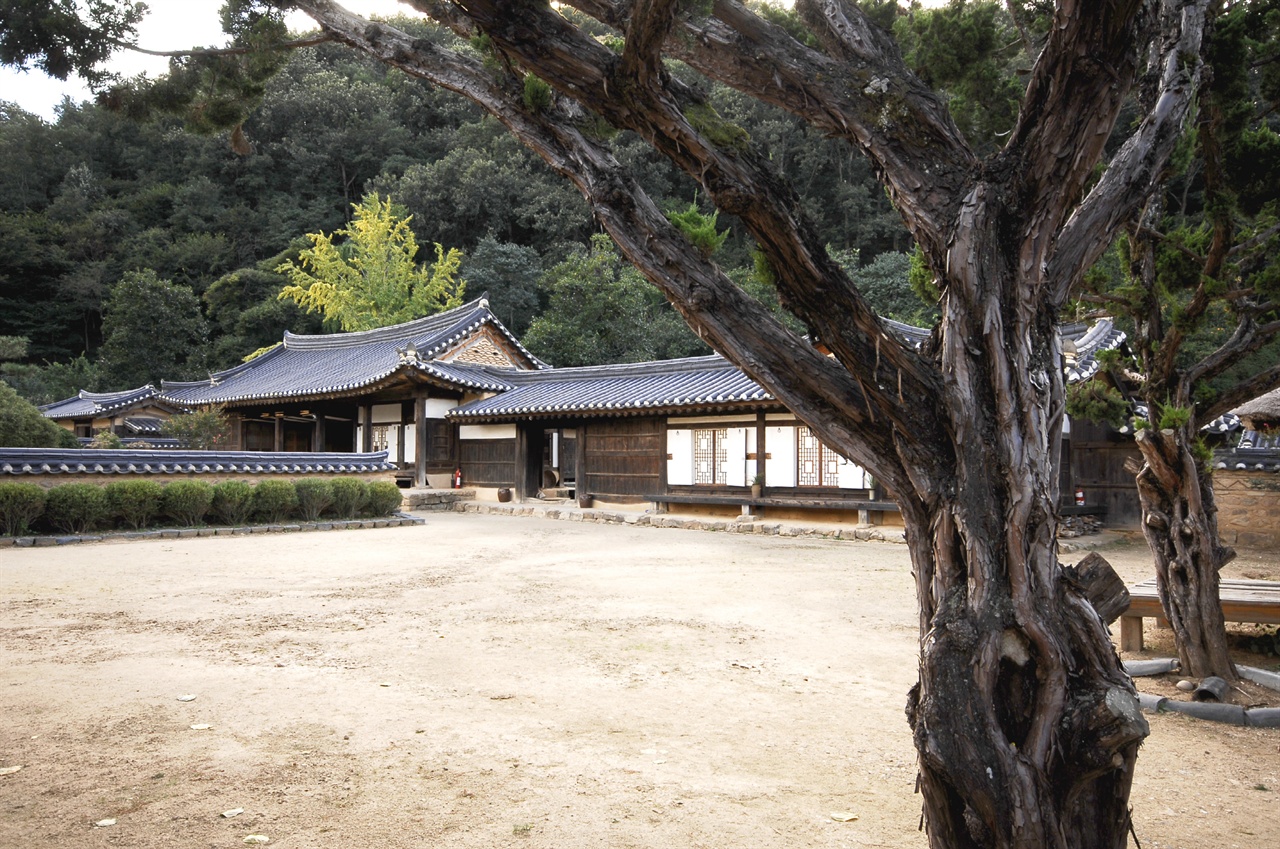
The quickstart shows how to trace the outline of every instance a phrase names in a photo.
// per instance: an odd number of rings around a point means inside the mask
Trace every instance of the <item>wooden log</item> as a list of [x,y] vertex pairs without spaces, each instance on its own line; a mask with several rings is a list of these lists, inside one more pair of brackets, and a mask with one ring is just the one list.
[[1123,580],[1119,577],[1106,559],[1096,552],[1091,552],[1075,565],[1064,567],[1066,578],[1075,586],[1080,589],[1105,623],[1111,624],[1128,609],[1130,602],[1129,592]]

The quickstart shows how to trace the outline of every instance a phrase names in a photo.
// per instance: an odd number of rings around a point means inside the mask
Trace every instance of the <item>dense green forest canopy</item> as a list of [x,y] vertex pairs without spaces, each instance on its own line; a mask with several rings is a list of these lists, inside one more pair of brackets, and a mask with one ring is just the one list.
[[[342,229],[365,193],[376,192],[407,209],[417,242],[463,251],[462,275],[472,296],[487,291],[497,314],[521,335],[540,317],[535,343],[547,356],[584,347],[566,334],[608,333],[550,313],[568,285],[560,276],[588,261],[595,225],[581,196],[476,106],[333,44],[292,51],[237,135],[186,132],[181,118],[156,112],[139,122],[125,110],[65,102],[52,123],[0,101],[0,335],[28,339],[24,357],[0,365],[0,374],[33,401],[47,402],[83,388],[124,389],[143,375],[137,368],[120,368],[130,355],[128,332],[104,348],[113,330],[106,306],[131,274],[145,271],[194,297],[201,313],[189,322],[205,334],[198,350],[185,349],[162,376],[181,380],[235,364],[248,354],[278,341],[283,331],[328,331],[318,316],[276,296],[289,280],[276,270],[308,246],[306,235]],[[722,114],[745,129],[792,179],[823,237],[853,270],[865,267],[888,288],[879,309],[903,320],[927,319],[927,308],[906,293],[905,267],[912,243],[862,155],[844,144],[824,137],[795,117],[702,79]],[[693,182],[631,133],[618,133],[610,142],[617,158],[633,166],[652,195],[674,213],[701,202]],[[615,360],[699,354],[708,350],[660,299],[644,307],[655,314],[656,335],[601,348]],[[754,243],[731,216],[719,218],[725,238],[714,259],[768,300],[773,298],[752,257]]]

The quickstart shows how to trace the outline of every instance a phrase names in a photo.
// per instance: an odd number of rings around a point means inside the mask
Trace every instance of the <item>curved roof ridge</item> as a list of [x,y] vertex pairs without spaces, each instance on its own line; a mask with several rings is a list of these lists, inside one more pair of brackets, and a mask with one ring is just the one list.
[[240,373],[260,366],[271,359],[278,356],[285,350],[285,346],[277,344],[272,346],[258,356],[221,371],[211,373],[208,378],[192,381],[161,381],[161,394],[173,390],[215,386],[227,379]]
[[426,334],[440,331],[482,309],[486,309],[484,296],[449,310],[398,324],[366,330],[324,334],[295,334],[286,330],[283,337],[283,347],[297,350],[350,347],[374,342],[393,341],[404,341]]
[[553,379],[570,379],[611,378],[700,371],[715,369],[738,369],[719,353],[695,357],[625,363],[570,367],[554,367],[543,370],[512,370],[491,366],[484,367],[495,374],[501,373],[504,379],[516,384]]

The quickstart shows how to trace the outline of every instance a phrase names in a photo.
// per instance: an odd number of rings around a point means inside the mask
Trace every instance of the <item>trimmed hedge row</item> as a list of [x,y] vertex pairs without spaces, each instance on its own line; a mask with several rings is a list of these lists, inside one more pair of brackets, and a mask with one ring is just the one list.
[[35,484],[0,482],[0,532],[14,537],[32,530],[80,534],[96,529],[124,528],[135,530],[158,524],[201,526],[207,519],[233,526],[253,520],[276,524],[292,517],[311,522],[327,516],[339,519],[387,516],[397,511],[403,501],[400,489],[390,480],[371,483],[350,478],[302,479],[297,481],[265,480],[253,485],[243,481],[227,481],[216,484],[195,480],[180,480],[163,486],[153,480],[121,480],[101,487],[82,483],[66,484],[45,490]]

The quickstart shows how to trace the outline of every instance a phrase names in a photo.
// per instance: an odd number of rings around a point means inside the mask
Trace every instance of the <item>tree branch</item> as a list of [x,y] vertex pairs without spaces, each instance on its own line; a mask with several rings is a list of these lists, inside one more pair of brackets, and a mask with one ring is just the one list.
[[292,50],[315,46],[334,41],[328,33],[259,47],[196,48],[171,51],[157,51],[144,48],[136,44],[124,42],[113,42],[120,48],[151,56],[178,58],[205,56],[223,56],[244,55],[265,49],[274,50]]
[[[629,260],[656,284],[698,332],[815,428],[827,443],[847,452],[892,487],[907,488],[908,481],[893,438],[893,422],[873,421],[870,410],[900,418],[899,429],[916,434],[930,425],[920,414],[923,388],[913,374],[902,377],[909,398],[883,406],[897,389],[884,370],[907,351],[886,333],[881,341],[884,352],[879,372],[868,355],[857,376],[792,335],[689,244],[681,232],[671,225],[625,170],[579,129],[589,118],[570,98],[562,97],[550,108],[535,111],[522,102],[522,86],[512,78],[497,79],[476,61],[412,38],[387,25],[365,22],[329,0],[303,0],[297,4],[338,40],[412,74],[459,93],[486,109],[557,171],[574,182]],[[602,46],[559,30],[555,21],[522,19],[512,25],[522,36],[471,10],[475,22],[507,53],[551,83],[560,77],[563,63],[572,63],[580,91],[600,99],[617,57]],[[624,119],[636,104],[623,97],[606,118]],[[705,141],[682,130],[683,143],[705,145]],[[715,157],[707,157],[710,170],[726,166]],[[524,52],[532,43],[538,46],[537,56]],[[594,72],[585,64],[599,60]],[[779,214],[770,203],[770,216]]]
[[[857,8],[841,0],[802,0],[798,7],[807,23],[830,48],[831,55],[809,48],[734,0],[716,0],[711,17],[679,19],[680,32],[667,39],[666,52],[708,77],[799,116],[820,132],[849,141],[868,154],[905,222],[928,255],[941,261],[952,221],[978,162],[949,115],[944,101],[911,73],[896,48]],[[626,29],[631,13],[628,3],[606,0],[567,0],[568,4],[616,28]]]
[[1169,157],[1178,141],[1198,89],[1202,63],[1200,55],[1210,0],[1191,0],[1183,5],[1175,0],[1162,0],[1166,38],[1159,44],[1152,63],[1159,73],[1153,103],[1138,127],[1113,158],[1101,178],[1063,225],[1053,253],[1047,260],[1046,286],[1056,302],[1064,301],[1081,272],[1102,255],[1126,221],[1131,220],[1167,168]]
[[1205,405],[1203,411],[1198,413],[1196,423],[1197,427],[1201,427],[1228,412],[1255,398],[1280,386],[1280,363],[1237,383],[1219,395],[1211,404]]

